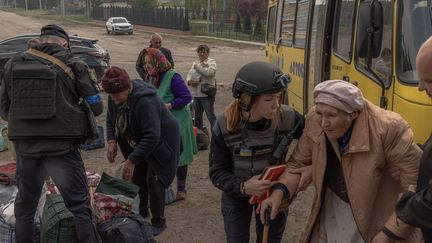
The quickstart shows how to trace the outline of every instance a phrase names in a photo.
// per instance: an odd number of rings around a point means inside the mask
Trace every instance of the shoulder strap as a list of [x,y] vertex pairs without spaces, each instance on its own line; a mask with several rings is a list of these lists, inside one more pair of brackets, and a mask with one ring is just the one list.
[[293,131],[295,124],[295,113],[294,109],[286,105],[282,105],[280,109],[280,111],[278,123],[277,130],[283,132],[288,132]]
[[[34,49],[29,49],[24,53],[29,54],[35,56],[38,60],[42,62],[46,61],[56,65],[52,67],[55,68],[59,71],[63,71],[73,82],[75,80],[75,76],[71,68],[69,67],[62,61],[57,58],[45,53],[39,51]],[[65,81],[67,80],[63,80],[64,83],[67,88],[71,93],[78,101],[79,104],[86,103],[84,100],[76,91],[72,86],[73,84],[70,82]]]
[[25,52],[30,54],[41,58],[49,61],[58,66],[73,80],[75,80],[75,76],[70,67],[69,67],[63,62],[57,58],[55,57],[40,51],[33,49],[29,49]]

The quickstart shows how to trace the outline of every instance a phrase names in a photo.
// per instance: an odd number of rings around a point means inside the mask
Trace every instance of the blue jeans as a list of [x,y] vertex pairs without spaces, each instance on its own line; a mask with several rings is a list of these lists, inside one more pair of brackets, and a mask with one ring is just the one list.
[[205,110],[205,112],[210,124],[210,131],[213,126],[216,120],[216,117],[214,113],[214,107],[215,97],[194,97],[194,104],[195,112],[194,116],[195,120],[195,125],[198,129],[203,130],[203,114]]
[[[221,210],[222,212],[227,243],[249,243],[250,231],[250,226],[252,215],[253,213],[255,215],[257,243],[261,243],[263,234],[263,225],[260,220],[259,214],[255,214],[255,207],[248,202],[248,198],[234,198],[223,192],[221,200]],[[286,212],[280,212],[275,219],[271,221],[269,231],[269,236],[268,243],[280,243],[282,239],[286,223],[288,213]]]
[[17,177],[18,193],[15,202],[16,232],[16,243],[28,243],[33,242],[32,238],[34,230],[34,218],[44,180],[50,175],[63,197],[66,207],[73,215],[78,239],[80,243],[97,243],[101,242],[95,226],[92,220],[92,213],[90,207],[90,202],[88,194],[87,181],[84,165],[78,148],[64,155],[56,156],[24,157],[17,155]]

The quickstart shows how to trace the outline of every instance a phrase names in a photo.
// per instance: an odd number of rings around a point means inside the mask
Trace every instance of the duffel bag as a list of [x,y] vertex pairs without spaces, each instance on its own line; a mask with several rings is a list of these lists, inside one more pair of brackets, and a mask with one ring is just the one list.
[[103,243],[156,243],[153,238],[153,234],[152,225],[146,221],[144,219],[141,215],[137,214],[133,214],[126,217],[122,216],[115,216],[108,220],[101,222],[97,227]]

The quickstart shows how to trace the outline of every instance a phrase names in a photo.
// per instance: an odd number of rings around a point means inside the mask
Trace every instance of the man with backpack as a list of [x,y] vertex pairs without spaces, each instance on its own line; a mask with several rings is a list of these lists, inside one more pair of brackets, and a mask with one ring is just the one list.
[[92,219],[87,181],[84,164],[79,151],[79,146],[82,141],[89,137],[89,128],[95,125],[90,123],[89,115],[100,115],[103,110],[103,103],[94,82],[90,77],[87,66],[84,62],[74,59],[69,48],[69,37],[65,30],[56,25],[47,25],[41,28],[40,43],[33,46],[29,50],[10,59],[6,64],[0,90],[0,116],[9,122],[9,138],[14,142],[17,156],[17,177],[18,193],[15,201],[16,233],[16,243],[26,243],[33,242],[34,218],[44,180],[49,176],[53,179],[61,194],[68,209],[74,216],[74,221],[79,242],[84,243],[97,243],[101,241]]

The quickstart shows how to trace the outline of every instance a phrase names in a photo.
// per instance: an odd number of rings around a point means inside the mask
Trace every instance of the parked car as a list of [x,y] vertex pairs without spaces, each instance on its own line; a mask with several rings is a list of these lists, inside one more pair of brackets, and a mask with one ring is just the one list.
[[133,35],[133,26],[126,18],[122,17],[111,17],[107,20],[106,24],[106,28],[107,34],[118,34],[120,33]]
[[[86,38],[74,35],[70,36],[70,49],[73,54],[77,57],[82,60],[95,72],[98,82],[99,82],[106,69],[109,68],[109,64],[110,56],[107,50],[97,44],[98,40]],[[27,49],[27,41],[34,38],[39,38],[39,34],[26,34],[16,36],[6,39],[0,41],[0,73],[7,61],[12,57]]]

